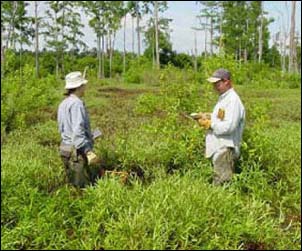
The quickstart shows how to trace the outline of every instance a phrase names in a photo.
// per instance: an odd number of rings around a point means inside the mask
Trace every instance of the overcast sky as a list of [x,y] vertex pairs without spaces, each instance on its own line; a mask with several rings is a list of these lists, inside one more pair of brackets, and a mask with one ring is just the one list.
[[[173,20],[170,23],[170,29],[172,30],[171,37],[173,49],[179,52],[191,53],[191,52],[194,47],[194,31],[190,28],[198,26],[198,21],[195,16],[200,13],[201,5],[196,5],[196,1],[168,1],[168,10],[159,15]],[[272,17],[276,20],[269,27],[271,34],[272,35],[280,30],[280,25],[284,25],[289,28],[290,20],[291,5],[290,1],[264,1],[264,10],[268,12],[268,17]],[[96,46],[96,37],[93,31],[88,25],[88,19],[84,13],[81,13],[82,19],[84,25],[83,32],[86,35],[81,39],[91,48]],[[132,31],[131,18],[128,16],[126,34],[126,51],[132,51]],[[296,29],[301,37],[301,2],[297,0],[296,11]],[[204,31],[198,31],[197,34],[198,54],[204,51]],[[123,50],[123,31],[122,29],[117,32],[115,48],[119,50]],[[44,16],[45,7],[45,3],[41,2],[39,4],[39,16]],[[29,15],[34,15],[34,1],[27,1],[30,3],[28,10]],[[140,24],[144,25],[149,17],[145,17]],[[135,36],[135,53],[137,50],[136,34]],[[43,38],[40,38],[41,47],[44,45]],[[143,49],[145,48],[143,42],[142,44]]]

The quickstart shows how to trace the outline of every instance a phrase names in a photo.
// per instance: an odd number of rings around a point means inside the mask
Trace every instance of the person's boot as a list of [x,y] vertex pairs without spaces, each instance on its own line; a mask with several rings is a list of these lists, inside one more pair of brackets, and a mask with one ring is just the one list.
[[105,168],[101,167],[99,170],[98,175],[100,178],[105,176]]

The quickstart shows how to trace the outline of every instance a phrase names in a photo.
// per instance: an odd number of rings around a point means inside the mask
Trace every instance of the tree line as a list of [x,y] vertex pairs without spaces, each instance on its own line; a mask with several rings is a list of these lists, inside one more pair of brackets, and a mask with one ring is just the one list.
[[[132,50],[133,56],[138,58],[144,56],[152,61],[154,67],[159,69],[160,65],[164,65],[170,62],[181,65],[186,61],[197,70],[197,54],[196,43],[191,55],[173,52],[169,24],[172,20],[164,17],[168,5],[167,1],[48,1],[43,3],[46,7],[45,15],[40,14],[41,2],[34,0],[34,16],[29,16],[28,11],[29,1],[1,1],[1,77],[4,77],[5,69],[6,51],[11,50],[18,54],[21,62],[25,43],[33,49],[35,56],[35,62],[36,76],[39,77],[39,58],[43,52],[38,45],[42,35],[45,41],[44,53],[51,51],[55,61],[55,75],[59,77],[65,74],[66,55],[71,62],[76,61],[81,51],[88,54],[89,50],[84,40],[83,25],[80,13],[85,13],[89,21],[89,25],[93,30],[96,40],[97,78],[105,78],[105,60],[109,61],[109,78],[112,74],[113,57],[118,53],[115,47],[117,31],[123,30],[123,51],[119,53],[122,55],[123,73],[125,73],[127,61],[126,40],[126,28],[130,20],[132,25]],[[194,28],[196,37],[198,31],[203,31],[203,36],[205,48],[202,57],[213,56],[217,54],[230,54],[241,63],[252,61],[260,63],[264,62],[276,67],[280,67],[283,71],[296,72],[300,70],[301,61],[300,54],[301,47],[296,34],[295,17],[296,1],[291,2],[292,13],[290,31],[287,35],[290,41],[284,40],[285,34],[280,31],[278,39],[274,39],[273,47],[269,47],[270,33],[268,27],[274,20],[269,18],[263,8],[263,1],[196,1],[196,7],[200,9],[200,14],[196,18],[199,24]],[[142,26],[141,21],[144,15],[149,17],[146,25]],[[142,52],[141,37],[147,48]],[[134,47],[135,33],[137,46],[136,51]]]

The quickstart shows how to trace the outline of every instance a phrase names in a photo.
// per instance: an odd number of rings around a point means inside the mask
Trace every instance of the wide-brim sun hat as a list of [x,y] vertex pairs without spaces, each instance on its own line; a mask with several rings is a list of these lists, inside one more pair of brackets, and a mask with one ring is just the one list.
[[89,81],[82,76],[81,72],[77,71],[76,72],[72,72],[66,75],[65,80],[65,89],[73,89],[81,86],[82,85],[86,84]]

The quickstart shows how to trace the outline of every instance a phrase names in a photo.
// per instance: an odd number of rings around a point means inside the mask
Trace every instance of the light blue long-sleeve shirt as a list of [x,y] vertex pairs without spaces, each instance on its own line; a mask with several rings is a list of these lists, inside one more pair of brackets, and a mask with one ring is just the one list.
[[[245,109],[239,97],[232,87],[231,89],[221,95],[220,95],[219,99],[211,115],[211,129],[207,132],[206,139],[206,157],[210,157],[216,152],[220,149],[224,147],[230,147],[234,148],[237,158],[240,154],[240,145],[242,137],[244,127],[245,123]],[[223,119],[218,118],[218,113],[219,109],[225,110],[225,115]]]
[[61,135],[62,141],[63,144],[76,146],[75,148],[85,153],[93,148],[93,137],[91,133],[90,125],[90,121],[88,113],[82,100],[72,93],[71,95],[64,99],[59,106],[58,111],[58,128]]

